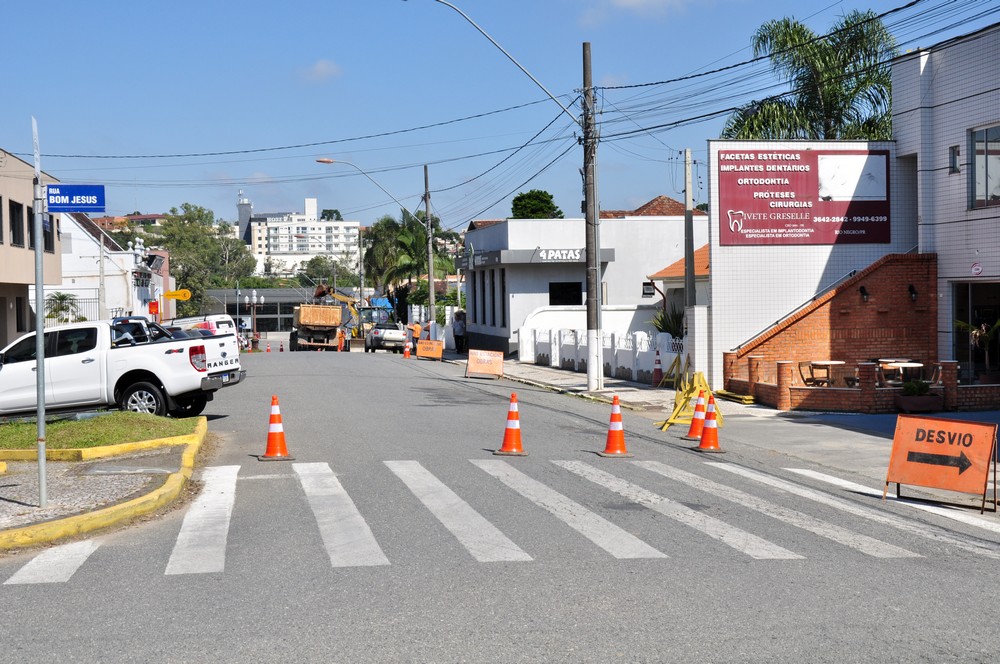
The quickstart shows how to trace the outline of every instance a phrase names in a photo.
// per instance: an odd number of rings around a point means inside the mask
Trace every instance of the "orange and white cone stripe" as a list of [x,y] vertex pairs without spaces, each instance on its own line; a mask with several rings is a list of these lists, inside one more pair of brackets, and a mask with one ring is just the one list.
[[700,445],[694,449],[700,452],[721,453],[722,451],[718,442],[718,430],[716,416],[716,408],[713,394],[710,396]]
[[613,398],[612,410],[606,442],[606,447],[604,452],[598,452],[599,455],[605,457],[631,457],[632,455],[627,452],[625,443],[622,418],[619,398],[616,394]]
[[287,450],[283,429],[283,425],[277,396],[273,394],[272,399],[266,450],[264,454],[257,458],[262,461],[279,460],[291,460]]
[[704,396],[704,390],[700,390],[692,420],[687,434],[683,438],[687,440],[700,440],[702,436],[706,414],[706,404]]
[[516,393],[512,393],[509,406],[508,415],[503,441],[501,449],[494,452],[495,455],[521,456],[525,456],[528,454],[522,450],[518,403]]

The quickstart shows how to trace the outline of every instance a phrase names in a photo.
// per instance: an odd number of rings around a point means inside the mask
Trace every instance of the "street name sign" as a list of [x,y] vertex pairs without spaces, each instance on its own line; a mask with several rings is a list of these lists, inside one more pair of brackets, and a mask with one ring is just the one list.
[[104,185],[85,185],[51,184],[46,186],[47,192],[47,212],[52,213],[73,212],[88,213],[105,211],[105,192]]
[[896,482],[898,495],[899,484],[904,484],[981,495],[985,506],[987,483],[991,467],[996,475],[995,455],[997,424],[905,415],[898,415],[883,497],[884,500],[890,483]]

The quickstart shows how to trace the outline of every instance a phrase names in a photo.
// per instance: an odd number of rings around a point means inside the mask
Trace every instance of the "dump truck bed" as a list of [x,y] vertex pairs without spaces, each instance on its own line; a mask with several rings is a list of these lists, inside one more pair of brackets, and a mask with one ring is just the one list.
[[322,328],[327,327],[337,327],[341,325],[342,317],[341,307],[338,305],[315,305],[303,304],[293,310],[293,326],[297,328],[304,327]]

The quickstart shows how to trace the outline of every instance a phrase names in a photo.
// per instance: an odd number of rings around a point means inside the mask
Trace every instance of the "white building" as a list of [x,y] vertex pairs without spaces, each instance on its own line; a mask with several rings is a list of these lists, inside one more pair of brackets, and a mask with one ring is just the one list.
[[61,252],[62,281],[57,284],[46,285],[45,296],[55,292],[67,293],[75,297],[79,317],[92,320],[130,314],[156,316],[150,309],[150,303],[157,302],[153,309],[163,306],[167,310],[158,312],[162,318],[171,318],[175,303],[171,300],[162,300],[163,293],[174,289],[174,280],[169,275],[165,252],[147,251],[140,237],[135,246],[123,248],[84,213],[63,213],[61,217]]
[[[585,219],[515,219],[473,222],[466,234],[464,255],[459,260],[459,268],[466,274],[467,304],[467,333],[471,347],[512,352],[517,349],[519,328],[531,312],[542,306],[585,305],[586,286]],[[683,256],[683,205],[665,197],[660,197],[634,211],[602,211],[600,228],[601,298],[604,305],[648,304],[650,300],[643,287],[648,275]],[[707,241],[706,217],[700,212],[695,218],[695,242],[698,247]]]
[[268,213],[254,214],[249,200],[241,196],[239,206],[239,224],[257,261],[257,274],[293,274],[303,268],[308,261],[317,256],[327,256],[356,270],[359,256],[360,223],[356,221],[340,221],[319,219],[317,198],[305,198],[305,211],[301,213]]
[[[893,64],[893,128],[903,199],[915,203],[921,252],[937,253],[938,303],[938,356],[971,365],[966,335],[955,334],[953,320],[992,325],[1000,318],[1000,89],[997,65],[1000,59],[1000,24],[901,56]],[[994,366],[1000,353],[995,339],[988,352]]]

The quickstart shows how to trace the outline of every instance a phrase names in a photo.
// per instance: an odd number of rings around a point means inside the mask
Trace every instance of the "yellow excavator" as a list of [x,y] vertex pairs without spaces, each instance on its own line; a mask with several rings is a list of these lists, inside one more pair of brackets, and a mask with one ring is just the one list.
[[364,339],[374,325],[394,320],[394,315],[387,301],[379,306],[359,305],[356,299],[341,294],[326,284],[320,284],[314,293],[314,301],[321,301],[328,297],[345,305],[352,316],[344,325],[349,331],[349,337],[356,339]]

